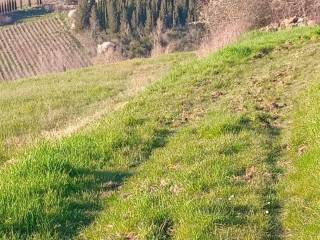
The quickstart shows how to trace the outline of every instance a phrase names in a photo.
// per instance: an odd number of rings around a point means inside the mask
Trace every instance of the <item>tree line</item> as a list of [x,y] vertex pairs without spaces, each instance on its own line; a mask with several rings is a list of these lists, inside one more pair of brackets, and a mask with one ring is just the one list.
[[14,0],[7,0],[7,1],[0,3],[0,13],[4,13],[11,12],[17,10],[17,2]]
[[[14,11],[16,11],[19,7],[21,10],[24,6],[23,1],[21,0],[19,0],[19,4],[18,5],[17,0],[10,0],[2,1],[0,0],[0,13],[8,13]],[[42,0],[36,0],[35,3],[37,5],[42,5]],[[30,7],[33,5],[31,1],[32,0],[28,0],[27,2],[27,6]]]
[[79,0],[78,9],[77,29],[83,29],[90,26],[93,27],[98,27],[105,30],[110,33],[117,33],[126,31],[137,32],[137,31],[146,33],[151,32],[160,24],[165,28],[174,28],[185,27],[190,22],[196,21],[198,14],[197,8],[199,0],[97,0]]

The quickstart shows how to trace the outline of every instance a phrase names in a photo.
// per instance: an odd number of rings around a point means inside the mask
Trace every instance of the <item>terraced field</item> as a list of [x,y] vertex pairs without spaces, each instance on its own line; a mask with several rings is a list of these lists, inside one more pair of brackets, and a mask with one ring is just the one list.
[[59,72],[76,68],[85,67],[91,65],[91,61],[89,56],[85,51],[81,44],[73,35],[69,30],[67,25],[60,16],[53,16],[39,20],[0,28],[0,81],[6,81],[53,72]]

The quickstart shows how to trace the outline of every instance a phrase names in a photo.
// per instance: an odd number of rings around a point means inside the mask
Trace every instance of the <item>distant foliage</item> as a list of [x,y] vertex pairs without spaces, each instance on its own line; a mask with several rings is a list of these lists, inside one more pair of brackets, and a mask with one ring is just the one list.
[[94,4],[94,1],[89,0],[79,0],[78,3],[76,19],[75,25],[76,23],[76,29],[78,30],[82,30],[89,26],[90,22],[91,9]]
[[96,2],[92,2],[85,0],[80,0],[79,5],[80,15],[79,28],[82,29],[89,26],[90,10],[96,3],[96,14],[100,28],[105,30],[110,33],[129,32],[138,32],[149,33],[156,29],[157,24],[161,23],[164,28],[184,27],[190,22],[196,21],[197,17],[197,2],[200,0],[99,0]]
[[22,9],[26,7],[34,7],[39,6],[43,4],[43,1],[41,0],[0,0],[0,14],[13,12],[19,9]]
[[11,12],[17,10],[17,4],[16,0],[8,0],[6,1],[1,2],[0,0],[0,13],[4,13]]

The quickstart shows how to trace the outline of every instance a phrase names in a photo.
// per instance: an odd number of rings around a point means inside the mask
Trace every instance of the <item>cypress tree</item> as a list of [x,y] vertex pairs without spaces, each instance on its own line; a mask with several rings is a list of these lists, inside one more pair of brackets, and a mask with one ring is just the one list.
[[128,23],[128,18],[127,9],[125,5],[125,2],[123,1],[121,6],[120,7],[121,12],[120,25],[120,31],[121,33],[125,33],[127,30],[129,24]]
[[78,30],[82,30],[86,28],[90,25],[90,19],[91,9],[93,5],[94,2],[87,0],[79,0],[78,6],[77,9],[76,22],[75,22],[77,31]]
[[117,7],[117,0],[111,0],[107,1],[107,8],[108,24],[109,30],[110,28],[111,33],[117,33],[119,30],[120,25],[119,22],[119,15]]
[[167,27],[167,0],[162,0],[161,3],[159,16],[161,23],[162,21],[163,26]]
[[138,5],[137,9],[138,13],[138,28],[143,29],[144,29],[147,20],[146,5],[147,4],[145,0],[137,0],[137,5]]
[[145,29],[147,33],[151,32],[153,29],[153,15],[152,8],[152,4],[150,1],[147,3],[146,12],[146,20]]
[[92,31],[93,34],[95,34],[98,29],[97,28],[99,27],[98,24],[97,9],[96,4],[95,2],[91,8],[90,21],[90,27]]
[[102,0],[98,1],[97,6],[96,15],[97,13],[97,22],[101,29],[105,29],[107,28],[106,21],[106,10],[105,1],[100,1]]

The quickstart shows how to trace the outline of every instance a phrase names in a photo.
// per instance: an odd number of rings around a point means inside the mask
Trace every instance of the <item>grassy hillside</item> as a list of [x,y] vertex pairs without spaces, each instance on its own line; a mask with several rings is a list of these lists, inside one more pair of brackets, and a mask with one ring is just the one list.
[[148,59],[134,60],[106,66],[102,65],[80,70],[71,71],[63,74],[56,74],[45,77],[40,77],[27,79],[6,83],[0,83],[0,164],[10,159],[14,158],[16,152],[22,150],[27,146],[44,138],[54,138],[68,135],[84,127],[90,123],[99,119],[107,113],[122,106],[128,99],[141,91],[149,84],[165,75],[172,67],[182,62],[188,61],[194,54],[174,54],[153,59]]
[[[24,239],[246,239],[306,239],[310,236],[317,236],[317,218],[312,216],[312,212],[296,207],[296,201],[308,201],[316,208],[318,203],[313,194],[313,184],[302,192],[298,189],[317,163],[311,159],[317,151],[317,143],[309,141],[317,135],[314,120],[308,132],[300,127],[313,118],[312,113],[317,113],[317,103],[306,100],[315,109],[306,115],[307,104],[301,103],[297,109],[295,104],[306,87],[316,82],[320,75],[318,50],[320,45],[320,28],[299,28],[294,30],[271,33],[251,33],[235,45],[226,48],[207,58],[182,65],[130,101],[124,108],[110,114],[90,128],[53,142],[44,143],[19,156],[15,164],[0,171],[0,234],[3,238]],[[307,163],[301,165],[293,150],[298,148]],[[310,227],[306,230],[300,216],[307,218]],[[300,168],[307,168],[304,174],[296,171]],[[297,198],[287,199],[291,194],[295,194]],[[315,94],[310,99],[316,98],[318,92],[310,90]],[[282,187],[287,182],[291,188]]]

